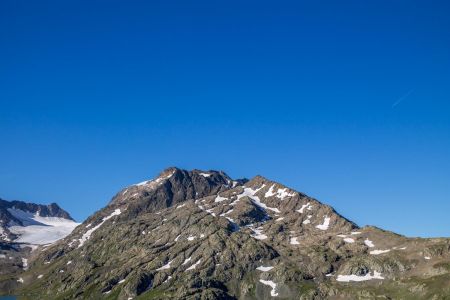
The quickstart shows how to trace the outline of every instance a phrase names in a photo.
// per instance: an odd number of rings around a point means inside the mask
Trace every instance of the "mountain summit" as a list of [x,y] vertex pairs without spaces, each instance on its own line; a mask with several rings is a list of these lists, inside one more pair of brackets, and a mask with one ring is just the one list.
[[444,299],[450,294],[450,244],[448,239],[411,239],[373,227],[359,227],[339,214],[331,207],[281,184],[259,176],[253,178],[233,180],[223,172],[168,168],[154,179],[132,185],[118,192],[106,207],[91,216],[66,237],[31,256],[28,270],[0,281],[6,292],[10,292],[34,299],[288,299]]

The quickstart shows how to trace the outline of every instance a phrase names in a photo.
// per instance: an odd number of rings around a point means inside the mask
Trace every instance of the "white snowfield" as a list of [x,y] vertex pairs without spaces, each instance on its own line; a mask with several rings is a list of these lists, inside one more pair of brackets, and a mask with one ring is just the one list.
[[303,206],[299,209],[295,211],[298,211],[296,212],[303,213],[305,209],[312,210],[312,206],[309,201],[307,204],[301,205]]
[[197,266],[198,265],[201,263],[201,259],[200,258],[197,262],[188,268],[187,267],[186,271],[190,270],[194,270]]
[[278,293],[276,291],[277,284],[272,281],[268,280],[267,281],[262,279],[259,280],[262,284],[270,286],[272,288],[271,292],[271,296],[274,297],[278,296]]
[[282,200],[287,197],[291,197],[295,195],[295,192],[288,192],[288,188],[278,189],[275,193],[274,189],[275,185],[274,183],[265,194],[266,199],[267,198],[276,195],[276,197]]
[[290,244],[294,245],[298,245],[300,244],[297,238],[298,237],[291,237],[290,240]]
[[320,229],[321,230],[327,230],[329,226],[330,222],[330,217],[325,216],[324,219],[324,223],[316,226],[316,228]]
[[275,212],[276,213],[281,213],[281,211],[277,208],[268,207],[266,204],[262,203],[259,197],[254,195],[265,186],[264,184],[258,189],[254,190],[251,188],[244,188],[243,194],[237,195],[237,199],[236,202],[241,198],[245,196],[249,197],[253,202],[253,203],[262,208],[266,210],[268,210],[267,209]]
[[364,242],[366,246],[370,247],[371,248],[375,247],[374,243],[370,240],[366,238]]
[[191,259],[193,257],[190,257],[186,259],[185,260],[182,265],[184,265],[188,263]]
[[216,203],[221,202],[227,200],[228,200],[228,198],[222,197],[220,195],[217,195],[216,199],[215,197],[215,201]]
[[258,266],[260,267],[255,268],[260,271],[265,272],[272,270],[274,268],[271,266],[266,266],[268,267],[262,266]]
[[390,249],[386,249],[388,250],[374,250],[370,251],[370,254],[374,255],[378,255],[390,252]]
[[310,224],[311,222],[312,215],[308,215],[306,220],[305,220],[301,223],[306,224]]
[[362,276],[352,274],[350,275],[338,275],[337,279],[335,280],[342,282],[346,282],[355,281],[359,282],[360,281],[365,281],[375,279],[384,279],[384,277],[382,277],[380,272],[374,271],[374,274],[372,275],[369,273],[366,274]]
[[74,221],[63,218],[53,217],[41,217],[38,213],[34,214],[29,212],[23,211],[19,209],[9,208],[8,212],[21,221],[26,226],[21,226],[18,224],[10,224],[9,230],[13,233],[18,235],[20,237],[14,241],[16,242],[37,245],[44,245],[53,243],[65,237],[72,232],[74,228],[80,224]]
[[287,197],[291,197],[295,196],[295,192],[291,191],[290,193],[287,188],[282,188],[284,189],[278,189],[277,193],[277,197],[282,200]]
[[255,233],[250,236],[254,237],[255,239],[262,240],[269,238],[263,233],[263,228],[261,227],[255,228],[251,228],[250,226],[250,229]]
[[157,269],[156,269],[157,271],[169,269],[171,264],[173,260],[169,261],[168,263]]

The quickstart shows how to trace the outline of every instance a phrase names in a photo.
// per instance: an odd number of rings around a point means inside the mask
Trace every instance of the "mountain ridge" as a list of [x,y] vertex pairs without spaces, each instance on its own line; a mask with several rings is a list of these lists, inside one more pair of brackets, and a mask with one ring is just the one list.
[[11,241],[17,238],[17,234],[11,232],[10,228],[16,226],[38,225],[40,223],[32,218],[33,216],[45,218],[60,218],[75,222],[68,212],[64,210],[56,203],[44,204],[38,204],[16,200],[8,201],[0,198],[0,228],[2,235],[2,240],[7,241]]
[[281,184],[258,175],[249,180],[233,180],[222,171],[183,170],[169,167],[154,179],[126,187],[117,193],[106,206],[89,217],[69,235],[40,251],[30,261],[28,270],[3,281],[3,288],[36,299],[247,299],[356,299],[381,297],[396,299],[446,299],[445,295],[450,294],[450,286],[442,282],[450,276],[446,266],[450,266],[450,239],[429,239],[409,238],[371,226],[360,227],[339,214],[330,206]]

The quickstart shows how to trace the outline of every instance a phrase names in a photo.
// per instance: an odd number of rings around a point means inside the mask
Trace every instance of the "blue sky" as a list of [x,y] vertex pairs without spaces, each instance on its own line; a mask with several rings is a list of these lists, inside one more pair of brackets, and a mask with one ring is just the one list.
[[450,37],[450,5],[448,1],[187,1],[6,1],[0,5],[0,197],[42,203],[57,202],[80,221],[105,205],[121,187],[153,177],[168,166],[225,170],[231,177],[250,177],[260,174],[316,197],[359,225],[371,224],[411,236],[450,236]]

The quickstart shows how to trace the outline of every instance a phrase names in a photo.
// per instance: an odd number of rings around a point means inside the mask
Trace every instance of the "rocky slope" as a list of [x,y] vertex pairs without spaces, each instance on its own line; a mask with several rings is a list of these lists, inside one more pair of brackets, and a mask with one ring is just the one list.
[[450,299],[450,243],[448,239],[411,239],[373,227],[360,228],[325,204],[289,188],[260,176],[248,180],[232,180],[223,172],[195,170],[191,171],[169,168],[161,173],[156,179],[131,186],[119,192],[105,208],[92,215],[69,235],[38,253],[29,263],[29,269],[19,274],[0,277],[9,289],[2,292],[20,294],[26,299],[349,299]]

